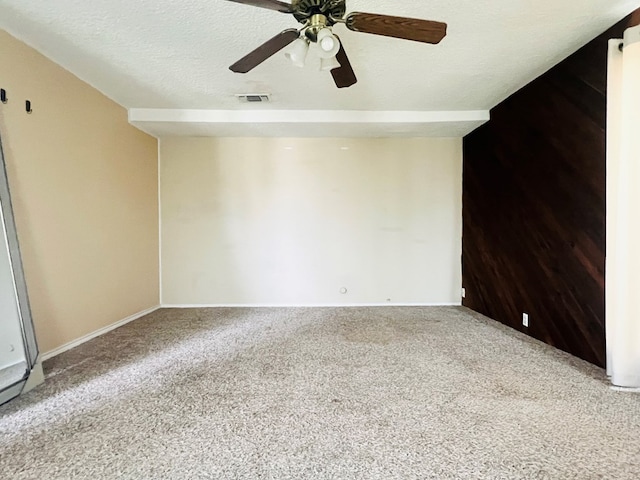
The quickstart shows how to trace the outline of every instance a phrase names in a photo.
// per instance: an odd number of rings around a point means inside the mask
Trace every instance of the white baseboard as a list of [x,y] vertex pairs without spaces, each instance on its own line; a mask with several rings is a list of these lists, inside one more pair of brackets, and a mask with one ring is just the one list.
[[610,389],[613,391],[627,393],[640,393],[640,388],[630,387],[629,387],[610,386]]
[[86,342],[140,318],[153,312],[161,308],[159,304],[158,306],[153,307],[137,313],[117,322],[95,331],[75,340],[67,343],[57,348],[42,354],[41,355],[41,360],[44,361],[80,345]]
[[345,304],[163,304],[160,308],[174,308],[178,309],[197,308],[346,308],[369,307],[432,307],[455,306],[461,306],[460,302],[455,303],[367,303]]

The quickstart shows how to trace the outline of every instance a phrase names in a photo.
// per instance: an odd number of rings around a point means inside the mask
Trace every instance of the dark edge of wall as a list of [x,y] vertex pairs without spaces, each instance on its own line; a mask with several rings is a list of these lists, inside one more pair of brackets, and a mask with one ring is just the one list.
[[[607,48],[609,38],[621,38],[624,31],[633,21],[630,16],[493,109],[491,121],[464,138],[463,209],[463,285],[467,292],[463,305],[565,351],[599,366],[605,366],[605,296],[604,291],[606,187],[606,104]],[[530,328],[523,327],[522,316],[526,312],[530,317]]]

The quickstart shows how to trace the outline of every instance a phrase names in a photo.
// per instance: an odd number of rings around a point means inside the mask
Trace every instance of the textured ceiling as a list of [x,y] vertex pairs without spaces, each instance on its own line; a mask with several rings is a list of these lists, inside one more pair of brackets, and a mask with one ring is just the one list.
[[[254,104],[240,104],[233,94],[251,92],[272,94],[272,103],[260,105],[260,110],[350,110],[383,111],[479,111],[491,108],[639,6],[640,0],[494,0],[482,3],[476,0],[347,0],[348,11],[360,11],[438,20],[448,23],[448,36],[437,46],[352,32],[341,25],[336,25],[360,82],[349,89],[337,90],[329,73],[317,71],[318,61],[311,57],[305,70],[294,67],[279,53],[247,75],[231,73],[228,66],[280,31],[297,25],[293,16],[221,0],[105,0],[91,3],[85,0],[0,0],[0,27],[34,47],[126,108],[155,108],[229,110],[257,109]],[[447,135],[446,128],[437,135]],[[269,135],[268,126],[262,133]]]

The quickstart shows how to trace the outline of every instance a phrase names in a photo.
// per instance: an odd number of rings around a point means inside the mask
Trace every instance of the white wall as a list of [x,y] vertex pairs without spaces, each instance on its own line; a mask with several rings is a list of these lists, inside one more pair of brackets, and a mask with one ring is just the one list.
[[169,138],[161,141],[161,223],[162,299],[164,305],[331,305],[354,304],[459,304],[461,283],[462,139],[259,139]]
[[[24,361],[26,360],[22,336],[18,304],[14,286],[10,260],[1,208],[0,210],[0,370]],[[5,385],[0,385],[1,390]]]

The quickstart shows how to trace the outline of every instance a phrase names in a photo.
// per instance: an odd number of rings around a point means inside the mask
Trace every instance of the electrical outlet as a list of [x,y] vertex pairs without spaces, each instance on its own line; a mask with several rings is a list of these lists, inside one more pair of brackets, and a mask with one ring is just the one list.
[[522,322],[523,322],[523,326],[528,328],[529,326],[529,316],[527,313],[523,313]]
[[461,294],[462,296],[462,298],[466,298],[466,288],[462,288]]

